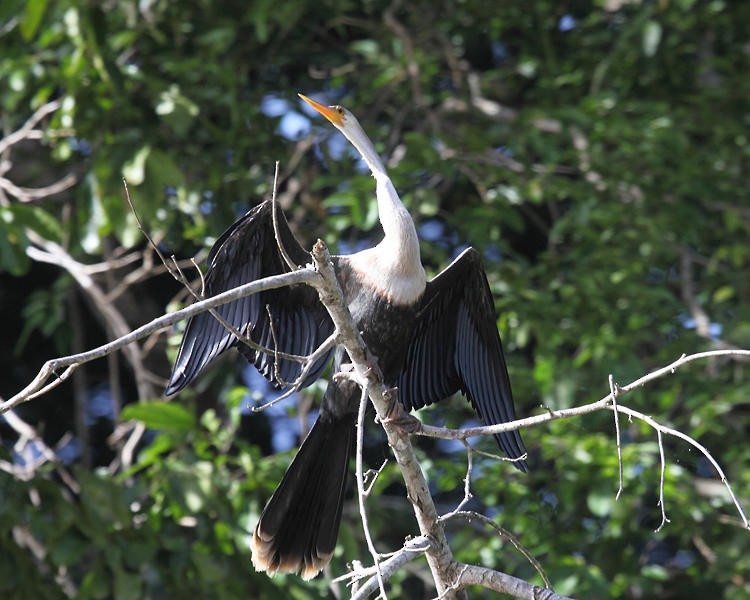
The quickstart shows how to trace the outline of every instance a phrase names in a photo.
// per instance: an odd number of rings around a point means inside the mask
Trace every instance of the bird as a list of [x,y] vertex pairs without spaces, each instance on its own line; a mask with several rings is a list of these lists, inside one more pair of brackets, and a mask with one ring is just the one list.
[[[478,416],[488,426],[516,419],[510,382],[496,322],[494,303],[479,251],[469,246],[437,276],[428,281],[421,261],[419,240],[414,222],[398,194],[379,155],[355,116],[341,105],[327,106],[299,93],[300,98],[337,128],[362,156],[375,181],[377,207],[384,238],[374,246],[348,255],[330,257],[348,308],[386,385],[393,388],[404,414],[461,392],[467,397]],[[329,563],[335,548],[346,493],[350,454],[361,392],[349,378],[331,377],[324,395],[319,414],[261,515],[250,542],[254,568],[269,573],[299,573],[305,580],[314,577]],[[209,254],[204,286],[207,297],[257,279],[290,271],[279,245],[283,246],[292,262],[300,266],[310,262],[310,255],[296,239],[282,211],[271,198],[254,207],[219,236]],[[295,355],[309,355],[334,333],[334,326],[315,289],[299,284],[255,294],[216,308],[221,317],[260,346]],[[185,387],[222,353],[235,346],[277,389],[297,384],[301,389],[319,378],[332,358],[334,374],[346,367],[347,357],[340,346],[319,357],[305,375],[302,364],[245,344],[207,311],[188,320],[165,395],[173,395]],[[517,430],[494,435],[499,446],[522,472],[527,470],[524,445]]]

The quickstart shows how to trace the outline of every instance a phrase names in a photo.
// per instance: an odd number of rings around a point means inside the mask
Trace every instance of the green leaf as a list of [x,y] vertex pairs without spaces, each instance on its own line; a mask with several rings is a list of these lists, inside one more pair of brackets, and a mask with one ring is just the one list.
[[605,491],[591,491],[587,497],[587,505],[590,511],[597,516],[604,517],[611,513],[615,501],[615,497],[614,493]]
[[145,176],[145,169],[146,161],[150,155],[151,149],[149,145],[143,145],[123,167],[122,172],[123,176],[131,185],[136,186],[143,183]]
[[62,238],[62,227],[59,219],[48,212],[40,206],[20,204],[11,205],[10,209],[14,214],[16,223],[27,227],[38,233],[46,239],[59,242]]
[[123,569],[115,569],[114,586],[114,596],[115,600],[137,600],[142,597],[141,591],[142,579],[139,575],[127,572]]
[[127,405],[122,412],[122,418],[139,420],[148,428],[179,433],[185,433],[195,428],[195,418],[191,412],[179,404],[163,401],[153,401]]
[[21,33],[26,41],[30,41],[35,35],[41,23],[48,4],[48,0],[29,0],[26,4],[26,8],[23,20],[21,22],[20,27]]
[[30,263],[29,259],[25,251],[28,244],[28,240],[23,229],[16,220],[15,212],[12,208],[0,207],[0,271],[5,271],[17,276],[19,276],[25,273]]

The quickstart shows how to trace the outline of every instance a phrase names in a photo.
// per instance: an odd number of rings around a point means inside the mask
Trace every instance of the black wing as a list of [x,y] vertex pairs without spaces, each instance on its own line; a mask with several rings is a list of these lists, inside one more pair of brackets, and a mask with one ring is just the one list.
[[[277,338],[279,351],[290,354],[307,355],[314,351],[333,331],[333,324],[313,288],[301,284],[260,293],[217,307],[217,312],[239,332],[246,333],[249,326],[252,341],[266,348],[274,349],[273,332]],[[205,296],[210,297],[248,282],[289,271],[279,251],[273,229],[273,208],[270,199],[254,208],[228,228],[215,243],[207,259],[209,267],[205,277]],[[273,356],[240,343],[209,311],[191,318],[188,322],[170,380],[165,393],[169,396],[185,387],[212,361],[229,348],[236,346],[267,379],[277,386],[296,381],[304,364],[280,358],[277,377]],[[309,262],[310,256],[295,239],[281,210],[277,205],[277,219],[280,238],[291,259],[299,266]],[[320,376],[330,357],[330,353],[315,364],[302,385],[307,386]],[[270,321],[266,306],[271,310]]]
[[[511,389],[496,323],[496,317],[491,292],[477,251],[470,247],[427,285],[417,318],[417,326],[407,352],[404,367],[398,381],[398,395],[407,410],[417,409],[443,399],[460,390],[465,394],[484,423],[490,425],[513,421],[515,416]],[[500,447],[512,458],[517,458],[524,454],[525,450],[518,430],[494,436]],[[512,463],[524,472],[527,468],[524,460]]]

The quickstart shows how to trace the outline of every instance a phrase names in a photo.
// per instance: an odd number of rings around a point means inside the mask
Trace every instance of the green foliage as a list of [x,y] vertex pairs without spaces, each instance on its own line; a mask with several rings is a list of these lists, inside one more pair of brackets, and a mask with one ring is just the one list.
[[[129,406],[130,416],[137,416],[161,431],[128,472],[113,477],[104,471],[91,472],[77,467],[72,473],[81,489],[74,494],[62,490],[41,472],[34,482],[22,483],[5,474],[0,475],[0,497],[4,498],[0,516],[4,529],[27,530],[48,551],[42,562],[50,576],[41,579],[31,557],[8,538],[3,540],[4,567],[18,563],[17,568],[6,568],[1,582],[7,597],[57,597],[53,573],[63,568],[79,585],[77,598],[207,597],[239,597],[251,590],[264,598],[273,593],[274,585],[266,576],[255,573],[249,563],[248,541],[262,502],[256,486],[274,461],[261,460],[257,448],[240,444],[233,457],[218,451],[214,444],[215,436],[205,427],[185,427],[194,420],[193,413],[179,406],[160,403]],[[284,584],[289,593],[306,597],[321,597],[323,586],[315,583],[307,584],[291,577]],[[39,509],[30,510],[29,497],[38,495]]]
[[[466,242],[482,250],[499,312],[499,324],[520,415],[583,404],[608,394],[607,375],[623,384],[683,354],[729,345],[750,347],[750,209],[747,201],[750,146],[747,130],[750,4],[742,2],[484,2],[402,3],[395,9],[385,2],[117,3],[13,1],[0,5],[0,104],[5,132],[15,131],[45,102],[58,98],[62,107],[36,126],[41,134],[7,150],[0,174],[19,187],[39,188],[70,172],[79,178],[74,189],[49,198],[21,203],[5,187],[0,202],[0,300],[13,332],[0,340],[0,356],[23,367],[5,369],[2,397],[24,387],[42,359],[74,351],[68,300],[72,279],[34,263],[28,252],[36,236],[56,242],[83,264],[117,260],[145,244],[122,193],[124,176],[145,228],[166,253],[187,258],[208,247],[237,216],[270,193],[275,160],[282,162],[280,196],[294,229],[307,244],[318,237],[348,250],[379,238],[372,182],[338,146],[329,124],[311,120],[314,148],[298,143],[287,119],[292,113],[304,120],[296,92],[340,102],[353,110],[384,156],[393,180],[419,226],[429,222],[443,230],[422,246],[425,266],[437,273]],[[0,473],[1,530],[27,529],[47,551],[40,559],[13,535],[0,536],[0,593],[5,597],[59,598],[62,593],[55,577],[64,566],[80,597],[325,597],[326,583],[258,576],[249,563],[248,536],[290,456],[264,456],[259,447],[268,430],[253,430],[252,446],[238,433],[245,392],[231,366],[224,363],[171,403],[138,397],[124,369],[122,419],[141,420],[149,430],[129,470],[73,467],[80,491],[68,490],[51,470],[40,469],[29,482]],[[581,597],[747,597],[750,548],[726,492],[694,449],[666,437],[665,508],[670,521],[659,533],[659,454],[654,431],[623,419],[624,492],[616,501],[618,471],[611,414],[597,414],[524,431],[533,469],[527,476],[484,456],[474,456],[473,505],[516,534],[544,566],[557,591]],[[693,364],[620,400],[700,440],[721,463],[742,500],[750,483],[748,388],[745,364],[716,361]],[[541,583],[528,562],[492,530],[454,521],[448,528],[456,556]],[[394,549],[417,530],[394,468],[388,467],[369,502],[371,526],[379,547]],[[420,440],[418,445],[442,509],[461,501],[466,454]],[[164,310],[176,290],[171,279],[159,274],[110,299],[133,327]],[[74,389],[66,384],[32,415],[52,447],[73,422],[57,423],[73,403]],[[343,573],[346,561],[367,559],[355,509],[348,508],[332,573]],[[459,425],[467,420],[466,405],[456,401],[425,411],[424,419]],[[432,597],[419,578],[403,574],[393,581],[393,597]],[[115,291],[136,265],[92,275],[107,292]],[[109,333],[83,304],[87,348]],[[166,377],[163,346],[148,343],[147,368]],[[712,331],[695,331],[696,306],[707,316]],[[13,463],[12,442],[3,428],[2,460]],[[107,381],[105,367],[90,366],[89,382]],[[287,103],[279,112],[263,108],[268,99]],[[370,462],[379,466],[388,450],[378,449]]]

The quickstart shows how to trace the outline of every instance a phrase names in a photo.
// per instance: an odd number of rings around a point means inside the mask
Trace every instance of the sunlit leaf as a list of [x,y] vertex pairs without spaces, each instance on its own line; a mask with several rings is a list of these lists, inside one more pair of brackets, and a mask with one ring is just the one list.
[[152,401],[126,405],[123,410],[121,415],[123,419],[133,419],[141,421],[148,427],[152,429],[185,433],[195,428],[195,418],[189,410],[177,403],[162,401]]

